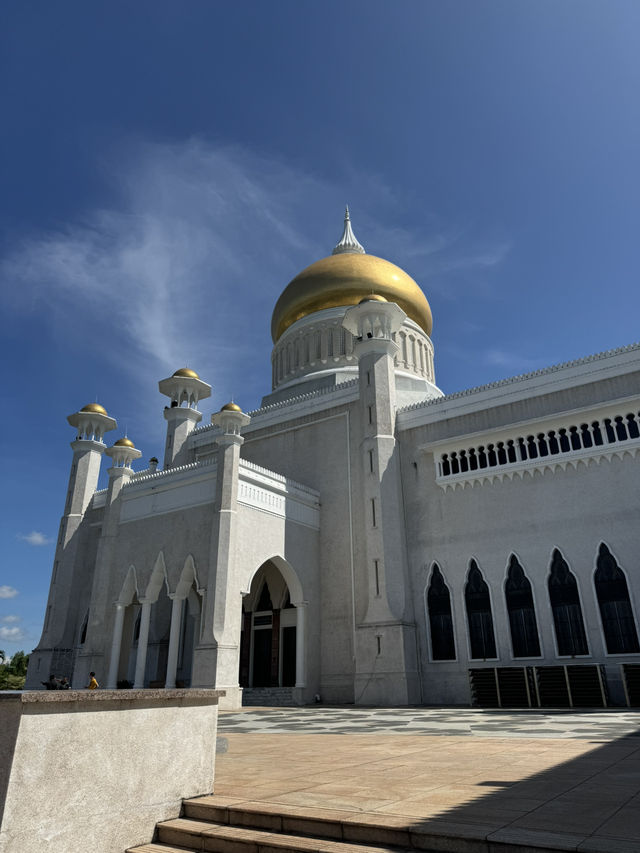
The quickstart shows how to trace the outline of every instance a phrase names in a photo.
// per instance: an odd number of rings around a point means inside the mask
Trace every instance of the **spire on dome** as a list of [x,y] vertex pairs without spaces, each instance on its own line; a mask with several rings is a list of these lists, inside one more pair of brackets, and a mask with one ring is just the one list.
[[364,254],[365,250],[359,242],[352,231],[350,217],[349,209],[347,204],[345,212],[344,228],[342,236],[340,240],[333,250],[332,254],[353,253]]

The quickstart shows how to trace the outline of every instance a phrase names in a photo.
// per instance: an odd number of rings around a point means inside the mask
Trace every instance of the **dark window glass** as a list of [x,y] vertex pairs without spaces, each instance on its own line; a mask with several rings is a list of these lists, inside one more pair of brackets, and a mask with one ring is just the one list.
[[511,554],[507,575],[505,592],[514,657],[540,656],[540,649],[536,618],[532,594],[531,585],[516,557]]
[[88,610],[81,629],[80,644],[82,645],[85,643],[86,639],[88,624],[88,619],[89,615]]
[[475,561],[471,560],[465,592],[465,598],[470,637],[471,657],[477,659],[496,658],[496,652],[495,638],[493,628],[489,590]]
[[555,549],[552,556],[551,572],[548,583],[549,593],[553,616],[559,655],[583,655],[588,654],[588,648],[577,587],[577,583],[566,562],[559,551]]
[[450,595],[449,591],[438,566],[434,565],[427,596],[432,653],[433,660],[455,660],[455,647]]
[[269,589],[267,583],[265,582],[262,588],[259,600],[256,609],[258,611],[269,611],[273,610],[272,600],[271,599]]
[[607,649],[610,654],[639,652],[640,648],[625,576],[607,547],[604,543],[600,545],[595,576],[595,585]]

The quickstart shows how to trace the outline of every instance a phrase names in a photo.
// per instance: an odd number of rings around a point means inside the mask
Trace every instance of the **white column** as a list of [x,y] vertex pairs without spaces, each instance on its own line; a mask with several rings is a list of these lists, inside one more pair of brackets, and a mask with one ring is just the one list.
[[166,678],[165,683],[165,688],[175,688],[178,655],[183,603],[184,599],[179,598],[174,593],[172,596],[172,607]]
[[305,613],[307,602],[296,605],[296,615],[297,619],[296,628],[296,678],[295,687],[306,687],[306,667],[305,652],[306,648],[305,637]]
[[144,687],[144,680],[146,664],[148,639],[150,623],[150,619],[152,602],[148,600],[141,600],[142,606],[139,637],[135,671],[134,688],[138,689]]
[[120,603],[116,603],[116,611],[112,642],[110,662],[106,688],[109,689],[115,689],[117,685],[117,679],[120,655],[122,638],[123,625],[124,621],[125,605]]

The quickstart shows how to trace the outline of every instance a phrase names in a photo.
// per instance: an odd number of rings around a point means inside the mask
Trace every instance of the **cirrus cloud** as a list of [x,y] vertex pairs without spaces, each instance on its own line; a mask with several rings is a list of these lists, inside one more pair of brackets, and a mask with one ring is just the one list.
[[[434,279],[501,264],[508,250],[507,242],[469,233],[455,223],[442,224],[428,209],[412,227],[392,226],[404,203],[379,177],[354,172],[329,180],[236,146],[215,146],[197,138],[169,145],[135,141],[122,145],[107,176],[116,201],[109,209],[96,207],[56,232],[28,235],[0,263],[0,277],[12,284],[4,290],[15,309],[47,311],[81,346],[98,338],[112,340],[106,356],[124,370],[139,372],[144,364],[145,382],[189,363],[219,389],[247,386],[247,375],[255,374],[255,364],[269,365],[268,317],[286,282],[313,260],[328,255],[341,235],[343,203],[351,201],[355,229],[367,250],[400,263],[409,261],[412,273],[428,290]],[[444,289],[450,298],[456,298],[457,290],[450,282]]]

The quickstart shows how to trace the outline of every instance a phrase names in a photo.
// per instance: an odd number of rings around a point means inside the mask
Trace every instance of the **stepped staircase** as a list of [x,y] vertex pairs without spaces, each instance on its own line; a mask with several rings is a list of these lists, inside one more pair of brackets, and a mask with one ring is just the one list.
[[[428,853],[438,850],[461,851],[472,853],[490,850],[482,840],[477,848],[463,830],[452,825],[443,835],[442,830],[431,836],[417,824],[402,825],[401,819],[390,816],[386,825],[367,821],[359,814],[346,811],[337,818],[335,810],[324,816],[321,809],[309,809],[267,804],[245,803],[233,806],[219,805],[214,794],[183,802],[183,817],[159,823],[156,828],[156,839],[151,843],[129,848],[126,853],[194,853],[201,851],[215,851],[219,853],[400,853],[413,850]],[[522,853],[537,853],[538,848],[528,847]]]
[[294,707],[296,704],[293,698],[293,689],[290,687],[272,687],[248,688],[243,688],[243,694],[242,703],[243,707]]

